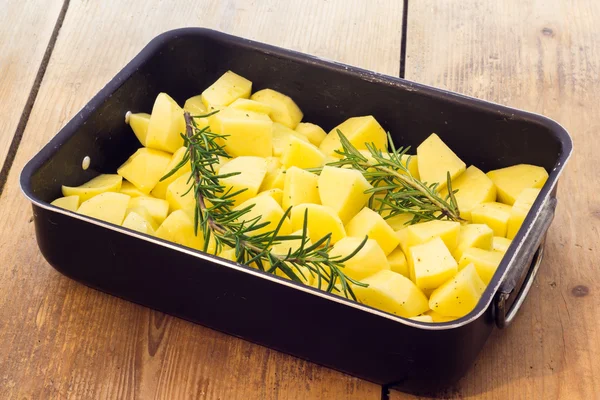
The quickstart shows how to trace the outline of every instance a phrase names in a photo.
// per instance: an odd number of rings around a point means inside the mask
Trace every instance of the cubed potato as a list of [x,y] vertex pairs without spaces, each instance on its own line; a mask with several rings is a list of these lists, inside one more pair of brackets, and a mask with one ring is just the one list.
[[497,236],[506,237],[508,222],[510,217],[511,207],[505,204],[496,202],[491,202],[487,203],[483,203],[473,208],[471,214],[472,222],[476,224],[487,224],[494,231],[494,235]]
[[88,200],[82,202],[77,211],[79,213],[117,225],[121,225],[124,219],[130,198],[130,197],[124,194],[112,192],[105,192],[97,195]]
[[122,184],[120,189],[119,192],[130,196],[130,197],[147,196],[147,194],[143,192],[130,182],[126,180],[122,180]]
[[272,138],[273,140],[272,127],[273,123],[267,115],[255,112],[242,110],[233,108],[226,108],[213,115],[209,118],[211,131],[218,134],[227,135],[223,142],[226,152],[232,156],[247,156],[268,157],[272,155]]
[[172,155],[166,152],[158,150],[146,148],[140,148],[123,164],[118,168],[117,173],[125,179],[133,184],[141,191],[147,195],[155,186],[164,175],[166,169],[170,162]]
[[359,302],[401,317],[409,318],[418,316],[429,309],[428,301],[424,294],[408,278],[389,270],[384,269],[375,273],[361,281],[367,283],[369,287],[361,287],[354,284],[352,288]]
[[[298,250],[302,244],[302,230],[298,230],[291,233],[290,236],[297,236],[300,238],[296,239],[284,240],[273,244],[270,250],[271,253],[277,255],[286,256],[290,252],[292,253]],[[312,246],[312,242],[309,237],[304,247]]]
[[486,250],[492,250],[493,235],[494,233],[490,227],[484,224],[466,224],[461,226],[458,239],[458,245],[452,253],[453,257],[458,261],[460,260],[465,250],[472,247],[480,248]]
[[207,108],[202,101],[202,95],[198,95],[187,99],[184,105],[183,109],[192,115],[192,116],[197,115],[204,115],[208,113]]
[[434,220],[407,226],[408,242],[408,246],[412,246],[425,243],[436,237],[440,237],[450,252],[455,250],[458,244],[458,240],[460,229],[460,223],[452,221],[438,220]]
[[235,249],[228,247],[227,248],[223,248],[217,255],[217,256],[225,259],[230,261],[237,262],[236,251]]
[[[362,281],[366,278],[381,270],[391,270],[388,261],[383,251],[374,239],[368,239],[362,248],[351,258],[344,262],[344,266],[342,272],[347,276],[353,279]],[[360,245],[363,242],[364,238],[345,237],[336,242],[330,252],[330,258],[339,257],[338,259],[343,259],[353,253]]]
[[308,144],[310,143],[308,139],[304,136],[297,132],[280,123],[276,122],[272,124],[272,152],[274,156],[281,157],[288,148],[290,143],[290,138],[294,137],[299,140],[306,142]]
[[71,196],[75,195],[79,196],[80,202],[84,202],[97,195],[106,192],[118,192],[121,188],[122,182],[122,178],[120,175],[112,174],[102,174],[79,186],[73,187],[62,185],[62,192],[63,196]]
[[421,315],[417,316],[409,318],[409,319],[414,320],[420,322],[432,323],[434,322],[432,317],[429,315]]
[[[488,178],[486,174],[474,166],[470,166],[465,171],[456,178],[452,180],[452,190],[459,190],[454,194],[459,208],[461,218],[471,221],[471,210],[476,206],[483,203],[496,201],[496,188],[492,181]],[[440,195],[445,198],[448,194],[447,188],[440,190]]]
[[[285,256],[298,250],[302,244],[302,239],[285,240],[275,244],[271,248],[271,253],[276,255]],[[313,284],[316,273],[312,272],[309,268],[302,266],[296,266],[289,264],[289,267],[304,284],[309,285]],[[280,269],[275,270],[276,275],[287,279],[291,278]],[[302,236],[302,230],[291,233],[294,236]],[[305,245],[306,246],[312,245],[310,238]]]
[[532,188],[528,188],[521,191],[514,203],[511,210],[507,228],[507,238],[512,239],[516,236],[532,206],[540,192],[540,189]]
[[410,247],[410,254],[411,262],[409,263],[411,279],[413,280],[419,289],[424,290],[434,289],[438,287],[443,283],[454,276],[458,270],[458,266],[452,255],[440,237],[436,237],[425,243]]
[[493,239],[493,246],[492,250],[495,251],[505,254],[508,249],[510,245],[512,242],[512,240],[502,237],[494,236]]
[[366,144],[374,144],[376,148],[387,152],[387,134],[381,126],[373,116],[369,115],[367,116],[353,117],[348,119],[337,126],[330,131],[320,144],[320,148],[323,153],[329,156],[340,157],[335,152],[342,150],[342,147],[338,133],[338,129],[344,135],[355,148],[359,149],[367,149]]
[[291,216],[292,230],[297,231],[303,229],[306,213],[307,217],[307,226],[308,234],[312,242],[316,242],[331,232],[331,245],[346,237],[346,233],[342,222],[333,209],[323,205],[303,203],[293,207],[291,211]]
[[389,226],[395,231],[401,230],[402,229],[408,227],[409,223],[414,217],[414,215],[409,213],[401,213],[390,217],[388,216],[384,217]]
[[187,147],[182,147],[174,153],[162,174],[158,183],[154,187],[151,192],[154,197],[162,199],[166,199],[166,194],[168,186],[178,178],[184,175],[189,177],[191,172],[191,164],[188,162],[174,173],[164,180],[160,180],[174,169],[182,161],[187,150]]
[[491,280],[499,265],[503,257],[503,253],[490,250],[485,250],[477,248],[469,248],[463,252],[463,254],[459,262],[459,270],[461,270],[468,265],[473,264],[483,282],[487,285]]
[[193,210],[196,204],[196,200],[192,189],[193,183],[189,176],[183,175],[168,185],[165,198],[169,205],[169,212],[172,212],[176,210]]
[[169,211],[169,203],[165,200],[151,197],[143,196],[138,196],[131,199],[128,206],[130,208],[142,207],[146,208],[154,220],[159,224],[163,222],[167,216]]
[[240,204],[248,199],[256,196],[266,174],[267,168],[267,162],[264,158],[249,156],[244,156],[233,159],[221,167],[219,174],[224,175],[232,173],[239,173],[239,174],[220,179],[221,184],[225,187],[225,193],[233,194],[238,191],[244,190],[233,198],[235,205]]
[[266,157],[267,169],[265,177],[263,181],[259,190],[262,192],[271,189],[275,189],[275,188],[283,190],[284,186],[285,176],[285,168],[282,167],[279,158],[275,157]]
[[[203,232],[199,229],[197,235],[195,234],[194,221],[190,214],[182,210],[176,210],[168,216],[160,226],[156,232],[156,236],[162,239],[169,241],[188,247],[199,250],[204,251],[204,245],[205,241]],[[213,239],[211,239],[208,244],[207,251],[210,254],[214,254],[215,250],[215,243]]]
[[80,199],[78,195],[70,195],[72,196],[67,196],[58,198],[55,200],[51,202],[51,204],[64,209],[75,212],[78,208],[80,203]]
[[139,207],[135,207],[133,208],[129,207],[126,211],[126,218],[130,212],[134,212],[146,220],[150,225],[155,232],[158,229],[159,225],[146,208],[141,206]]
[[428,310],[424,315],[431,317],[433,322],[436,323],[450,322],[456,319],[456,317],[452,317],[444,316],[431,310]]
[[441,139],[437,134],[433,133],[417,147],[418,165],[420,180],[429,184],[437,183],[439,191],[447,186],[447,174],[449,171],[452,181],[465,171],[466,165]]
[[301,110],[291,98],[279,92],[269,89],[264,89],[254,93],[251,97],[252,100],[269,105],[272,109],[270,116],[273,121],[280,123],[294,130],[301,120],[302,120],[303,114]]
[[169,96],[165,93],[160,93],[157,97],[154,104],[148,127],[145,146],[152,149],[165,151],[170,153],[174,153],[178,149],[184,145],[183,139],[180,134],[185,134],[186,126],[182,108]]
[[[248,235],[253,236],[272,231],[276,229],[283,217],[284,212],[280,205],[270,196],[259,196],[249,199],[235,207],[234,210],[242,210],[248,207],[253,207],[238,220],[238,222],[246,221],[249,227],[253,220],[257,219],[256,224],[268,223],[268,225],[262,227],[248,232]],[[290,220],[285,217],[278,234],[280,236],[288,235],[292,232]]]
[[396,231],[396,235],[399,241],[399,246],[405,254],[407,257],[407,261],[410,252],[409,251],[411,244],[409,241],[408,228],[408,226],[406,227]]
[[386,255],[388,255],[399,245],[399,240],[394,231],[380,215],[374,211],[366,207],[365,207],[355,215],[345,227],[347,235],[351,237],[363,238],[367,236],[371,239],[376,240]]
[[122,224],[123,227],[131,229],[138,232],[154,236],[155,234],[154,227],[153,229],[152,224],[139,214],[135,212],[128,212]]
[[407,277],[410,277],[410,273],[406,257],[403,251],[398,247],[390,253],[387,257],[390,268],[393,271]]
[[319,126],[315,124],[305,122],[303,123],[299,123],[295,129],[299,133],[303,135],[315,146],[319,146],[326,136],[326,132]]
[[285,176],[283,192],[282,205],[285,211],[291,206],[294,206],[305,203],[320,204],[320,201],[318,189],[318,176],[312,173],[296,167],[291,167],[285,171]]
[[332,207],[337,213],[343,222],[346,223],[360,211],[365,206],[371,195],[372,194],[364,192],[372,188],[371,184],[365,179],[361,172],[353,169],[340,168],[328,166],[324,166],[318,179],[318,190],[320,198],[322,204]]
[[297,138],[296,136],[290,136],[289,139],[288,146],[284,151],[281,157],[282,164],[287,168],[294,166],[305,169],[316,168],[322,167],[325,163],[325,156],[319,149],[319,148],[312,144]]
[[126,120],[132,129],[135,135],[143,146],[146,146],[146,141],[149,123],[150,121],[150,114],[144,113],[128,113]]
[[231,108],[263,114],[270,115],[273,109],[270,105],[253,100],[243,98],[239,98],[229,105],[230,109]]
[[211,106],[227,106],[239,98],[248,98],[250,95],[252,87],[252,82],[245,78],[231,71],[227,71],[209,87],[202,92],[202,100],[207,109]]
[[541,189],[548,177],[548,174],[544,168],[537,166],[525,164],[520,164],[487,172],[487,175],[493,182],[497,189],[497,193],[498,201],[509,205],[513,205],[515,201],[524,189],[531,188]]
[[454,277],[445,282],[432,293],[429,299],[429,306],[434,312],[447,317],[461,317],[469,313],[477,304],[485,289],[485,285],[479,276],[474,265],[470,264],[457,273]]
[[269,189],[265,191],[261,192],[258,193],[257,196],[268,196],[274,199],[280,206],[282,205],[283,191],[282,189],[276,188],[272,188],[274,189]]
[[[402,154],[400,157],[400,161],[403,166],[407,169],[409,174],[418,180],[419,178],[417,155]],[[373,156],[370,150],[358,150],[368,161],[372,165],[379,163]],[[391,156],[390,153],[383,152],[382,154],[383,158],[385,158],[389,160]],[[405,172],[399,169],[399,172],[404,174]]]

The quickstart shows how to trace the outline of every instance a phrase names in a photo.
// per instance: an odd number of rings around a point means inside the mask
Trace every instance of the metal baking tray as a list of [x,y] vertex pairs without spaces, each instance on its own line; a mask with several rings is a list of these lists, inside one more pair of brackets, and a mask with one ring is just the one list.
[[[383,385],[411,392],[430,392],[450,386],[468,371],[495,326],[503,328],[512,320],[530,288],[543,256],[543,240],[554,215],[558,179],[571,153],[573,144],[567,132],[551,119],[385,75],[205,29],[187,28],[167,32],[155,38],[124,68],[25,166],[20,177],[23,192],[32,203],[37,241],[46,260],[61,273],[88,286],[185,319]],[[416,146],[434,131],[465,161],[485,171],[519,163],[543,165],[550,177],[476,308],[463,318],[443,324],[427,324],[403,318],[222,259],[53,206],[48,203],[61,195],[61,184],[79,185],[101,173],[113,173],[140,144],[124,121],[126,111],[149,112],[158,92],[167,92],[179,102],[199,93],[229,68],[252,81],[254,90],[270,87],[293,97],[305,114],[305,120],[319,124],[327,130],[351,116],[372,114],[391,133],[395,144]],[[83,157],[90,157],[90,168],[82,169]]]

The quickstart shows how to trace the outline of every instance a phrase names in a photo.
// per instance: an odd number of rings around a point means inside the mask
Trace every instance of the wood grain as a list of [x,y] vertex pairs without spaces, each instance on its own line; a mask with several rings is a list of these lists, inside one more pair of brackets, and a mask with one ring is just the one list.
[[18,190],[18,175],[25,162],[43,145],[131,58],[154,36],[168,29],[185,26],[206,26],[376,70],[394,74],[398,72],[402,6],[395,1],[306,1],[282,5],[276,1],[179,1],[175,7],[171,2],[133,1],[129,2],[72,0],[49,64],[5,190],[0,199],[0,308],[0,398],[89,399],[176,399],[180,398],[233,399],[241,398],[258,399],[379,399],[381,387],[130,303],[89,289],[58,274],[41,257],[35,241],[30,206]]
[[62,5],[63,0],[47,0],[41,8],[39,2],[32,0],[23,1],[11,0],[1,0],[0,7],[0,96],[2,102],[0,109],[0,169],[6,159],[12,139],[19,123],[21,115],[25,107],[31,90]]
[[[532,1],[510,0],[494,2],[419,0],[410,2],[408,16],[406,78],[544,114],[559,121],[573,135],[575,152],[559,184],[559,207],[547,241],[547,252],[535,285],[513,325],[506,330],[494,334],[474,367],[458,386],[441,395],[446,398],[510,399],[600,399],[600,277],[597,264],[600,257],[600,204],[597,193],[600,183],[597,172],[600,167],[598,131],[597,104],[600,93],[600,32],[597,28],[600,4],[592,0],[560,1]],[[411,398],[395,391],[391,399]]]

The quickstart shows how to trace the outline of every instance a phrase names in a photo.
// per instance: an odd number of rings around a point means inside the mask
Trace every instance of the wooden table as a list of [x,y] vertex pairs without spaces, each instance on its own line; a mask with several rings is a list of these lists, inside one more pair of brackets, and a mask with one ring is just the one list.
[[[600,199],[596,192],[600,187],[600,135],[597,106],[600,93],[600,3],[594,0],[507,0],[501,1],[455,0],[308,0],[291,2],[247,0],[187,0],[178,2],[47,0],[42,7],[37,1],[0,0],[0,191],[0,399],[117,399],[195,399],[379,399],[387,397],[379,386],[97,292],[61,276],[43,260],[36,246],[29,205],[19,191],[18,176],[23,166],[107,81],[155,35],[178,26],[205,26],[443,88],[544,114],[562,123],[574,137],[575,153],[560,183],[558,212],[547,241],[548,251],[537,281],[515,323],[505,331],[495,332],[473,369],[455,388],[439,395],[444,398],[585,399],[600,398],[600,276],[597,262],[600,258]],[[398,392],[391,392],[390,399],[413,398]]]

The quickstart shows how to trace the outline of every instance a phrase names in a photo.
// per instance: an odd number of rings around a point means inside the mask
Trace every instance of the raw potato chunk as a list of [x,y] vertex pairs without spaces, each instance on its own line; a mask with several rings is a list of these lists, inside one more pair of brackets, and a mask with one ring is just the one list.
[[152,224],[139,214],[135,212],[129,212],[125,218],[123,222],[122,226],[145,234],[151,235],[155,235],[155,232],[152,226]]
[[[247,221],[246,226],[250,226],[253,220],[257,219],[256,225],[268,222],[269,224],[258,229],[248,232],[248,235],[253,236],[275,230],[283,217],[284,212],[280,205],[270,196],[258,196],[245,201],[233,209],[236,210],[242,210],[248,207],[252,207],[248,212],[238,219],[238,222]],[[290,222],[286,217],[277,235],[289,235],[292,231]]]
[[202,95],[198,95],[187,99],[184,105],[183,109],[191,114],[192,116],[197,115],[203,115],[208,113],[207,108],[202,101]]
[[150,120],[150,114],[144,113],[131,113],[133,114],[128,114],[126,122],[129,124],[137,138],[143,146],[146,146],[146,142],[148,127]]
[[183,114],[183,109],[169,96],[165,93],[160,93],[157,97],[154,104],[148,127],[145,146],[149,148],[173,153],[184,145],[181,134],[185,133],[186,126]]
[[128,206],[130,208],[142,207],[148,210],[153,219],[159,224],[163,222],[167,216],[169,211],[169,204],[166,200],[143,196],[139,196],[131,199]]
[[532,206],[540,192],[540,189],[528,188],[522,191],[515,201],[511,210],[507,228],[507,238],[512,239],[515,237],[523,223]]
[[126,211],[126,217],[130,214],[128,213],[134,212],[145,219],[151,226],[154,231],[158,230],[159,225],[154,219],[148,210],[144,207],[135,207],[133,208],[129,207]]
[[267,104],[258,102],[253,100],[243,98],[239,98],[229,105],[230,109],[231,108],[237,109],[245,111],[250,111],[256,113],[264,114],[268,116],[272,111],[272,107]]
[[132,197],[145,196],[147,195],[130,182],[123,180],[119,192],[130,196]]
[[407,277],[410,277],[410,273],[406,257],[402,250],[398,247],[387,256],[388,262],[392,271],[393,271]]
[[441,238],[437,237],[424,244],[411,247],[410,252],[411,261],[410,266],[411,278],[420,290],[428,290],[436,288],[456,274],[458,270],[457,264],[452,255],[444,243]]
[[75,212],[78,208],[79,207],[80,199],[78,195],[72,195],[70,196],[62,197],[55,200],[51,202],[51,204],[64,209]]
[[62,186],[62,193],[64,197],[75,195],[79,196],[80,201],[83,202],[99,194],[106,192],[117,192],[121,189],[122,181],[122,177],[115,174],[102,174],[77,187]]
[[281,167],[281,163],[278,157],[266,157],[267,167],[266,174],[259,190],[262,192],[271,189],[277,188],[283,190],[284,185],[285,173],[284,174],[285,169]]
[[252,86],[252,82],[241,76],[231,71],[227,71],[201,94],[204,105],[208,108],[211,106],[227,106],[239,98],[248,98],[250,95]]
[[485,289],[485,285],[477,273],[474,265],[470,264],[461,270],[454,278],[450,279],[434,291],[429,298],[429,307],[436,313],[448,317],[461,317],[469,313],[477,304]]
[[166,198],[167,189],[171,183],[181,176],[185,175],[185,176],[189,177],[191,172],[191,164],[188,162],[167,178],[161,181],[162,177],[165,176],[173,170],[182,161],[187,150],[187,147],[180,147],[173,155],[161,176],[158,183],[154,187],[151,192],[152,196],[162,199]]
[[166,200],[169,206],[169,213],[180,209],[183,210],[190,210],[194,209],[196,203],[192,188],[193,184],[188,175],[183,175],[178,178],[169,185],[166,192]]
[[409,318],[409,319],[421,322],[432,323],[434,322],[432,317],[428,315],[420,315],[418,316],[417,316]]
[[[488,202],[494,202],[496,199],[496,188],[492,181],[480,170],[473,166],[469,166],[465,171],[452,181],[452,187],[453,191],[458,190],[455,197],[459,207],[461,219],[471,220],[471,210],[480,204]],[[444,198],[448,195],[448,190],[445,188],[440,191],[440,195]]]
[[246,111],[232,108],[225,108],[209,118],[210,122],[211,131],[218,134],[227,135],[223,143],[226,147],[225,150],[232,156],[246,156],[269,157],[272,153],[272,127],[273,123],[267,115],[250,111]]
[[124,219],[130,197],[124,194],[112,192],[106,192],[97,195],[90,199],[83,202],[77,210],[78,213],[102,220],[117,225],[121,225]]
[[[403,154],[400,157],[400,161],[403,166],[407,169],[409,174],[415,178],[419,179],[418,165],[417,156],[413,155]],[[378,163],[372,155],[371,151],[367,150],[358,150],[368,161],[372,165]],[[385,153],[385,152],[381,154],[383,158],[390,159],[390,153]],[[399,170],[400,173],[407,174],[403,171]]]
[[346,223],[362,209],[370,198],[371,194],[364,192],[372,188],[371,184],[365,179],[361,172],[351,169],[340,168],[325,166],[322,170],[318,180],[318,191],[322,204],[332,207],[337,213],[343,222]]
[[[384,270],[391,270],[386,257],[382,250],[375,240],[368,239],[362,248],[351,258],[344,262],[343,272],[347,276],[353,279],[361,281],[379,271]],[[343,259],[353,253],[359,246],[363,242],[364,238],[359,238],[345,237],[335,244],[330,252],[330,258],[339,257],[339,259]]]
[[140,148],[123,164],[118,168],[117,173],[128,181],[135,185],[138,189],[147,195],[152,190],[162,177],[171,159],[172,155],[162,151],[146,148]]
[[493,251],[495,251],[505,254],[509,247],[512,242],[512,240],[502,237],[494,236],[493,239]]
[[458,241],[458,245],[452,253],[453,256],[458,262],[466,250],[472,247],[480,248],[486,250],[492,250],[493,236],[493,230],[488,226],[484,224],[467,224],[461,226]]
[[276,122],[272,124],[272,149],[273,155],[278,157],[282,156],[289,146],[291,136],[300,140],[306,142],[308,145],[309,140],[304,136],[293,130],[279,123]]
[[319,126],[315,124],[309,123],[303,122],[305,123],[299,123],[295,130],[299,133],[305,136],[312,144],[316,146],[320,146],[320,145],[326,136],[326,132]]
[[452,321],[456,319],[456,317],[452,317],[444,316],[431,310],[426,312],[424,315],[429,316],[432,318],[433,322],[441,323],[446,322]]
[[491,280],[495,272],[503,257],[503,253],[497,252],[490,250],[485,250],[477,248],[470,248],[464,252],[459,262],[459,269],[461,270],[468,265],[473,264],[483,282],[487,285]]
[[261,192],[258,193],[257,196],[268,196],[272,198],[281,206],[282,204],[283,194],[283,190],[278,188],[272,188],[274,189],[269,189],[265,191]]
[[[197,235],[195,234],[194,229],[193,219],[189,214],[182,210],[176,210],[168,216],[160,226],[156,232],[156,236],[162,239],[195,249],[204,251],[204,234],[199,230]],[[215,250],[215,245],[214,240],[211,240],[208,245],[207,252],[213,254]]]
[[367,236],[371,239],[375,239],[386,255],[389,255],[397,246],[400,243],[394,231],[379,214],[365,206],[356,216],[355,215],[345,227],[348,236],[360,238]]
[[288,146],[284,151],[281,160],[282,164],[287,168],[294,166],[305,169],[322,167],[325,162],[325,155],[314,145],[298,138],[294,136],[290,136],[289,139]]
[[269,89],[264,89],[254,93],[251,97],[252,100],[269,105],[272,109],[270,116],[274,122],[278,122],[294,130],[301,120],[302,120],[303,114],[301,110],[291,98],[279,92]]
[[438,183],[440,190],[447,186],[447,173],[450,172],[450,178],[453,180],[466,170],[466,165],[439,137],[437,134],[433,133],[417,147],[418,167],[421,180],[429,184]]
[[408,318],[415,317],[423,313],[429,309],[428,301],[425,295],[407,278],[394,272],[387,270],[382,270],[362,280],[363,283],[367,283],[369,287],[362,287],[355,285],[352,288],[358,300],[362,303],[398,316]]
[[221,167],[219,174],[222,175],[239,172],[239,174],[232,176],[220,179],[221,184],[225,186],[225,193],[233,194],[238,191],[242,190],[244,191],[234,196],[234,204],[239,204],[250,198],[255,197],[259,189],[266,174],[267,168],[267,161],[263,158],[248,156],[244,156],[233,159]]
[[494,231],[494,235],[497,236],[506,237],[508,222],[510,217],[511,207],[505,204],[494,202],[484,203],[477,206],[472,210],[471,215],[473,223],[478,224],[487,224]]
[[407,226],[408,242],[408,246],[412,246],[425,243],[436,237],[440,237],[449,251],[454,251],[458,244],[458,240],[460,229],[460,222],[436,220],[426,222]]
[[496,184],[498,201],[509,205],[513,205],[515,201],[524,189],[529,188],[542,188],[548,178],[548,174],[544,168],[537,166],[525,164],[521,164],[490,171],[486,175]]
[[[295,239],[293,240],[288,240],[277,243],[272,246],[270,252],[277,255],[287,256],[287,254],[295,252],[302,244],[302,239]],[[311,272],[309,268],[302,266],[294,266],[290,264],[289,267],[304,284],[308,285],[312,285],[316,275]],[[275,272],[276,275],[287,279],[292,279],[279,268]],[[291,233],[294,236],[302,236],[302,230]],[[305,247],[312,246],[310,239],[305,243]]]
[[285,171],[285,178],[283,192],[282,205],[284,210],[287,210],[290,206],[294,206],[305,203],[320,204],[320,201],[318,189],[318,176],[312,173],[295,167],[292,167]]
[[353,117],[348,119],[332,129],[329,133],[323,140],[320,145],[320,149],[325,155],[332,156],[339,158],[335,150],[342,150],[342,146],[339,138],[338,129],[346,137],[355,148],[359,149],[367,149],[366,144],[374,144],[376,148],[387,152],[387,134],[381,126],[373,116],[369,116]]
[[385,217],[385,220],[395,232],[402,229],[408,227],[407,223],[413,219],[414,215],[409,213],[400,213],[402,214],[397,214],[391,217]]
[[292,230],[297,231],[303,229],[305,218],[305,214],[307,214],[307,226],[308,234],[312,242],[316,242],[325,236],[331,233],[331,245],[346,237],[346,233],[342,222],[337,215],[334,210],[326,206],[315,204],[300,204],[292,208],[291,215]]

